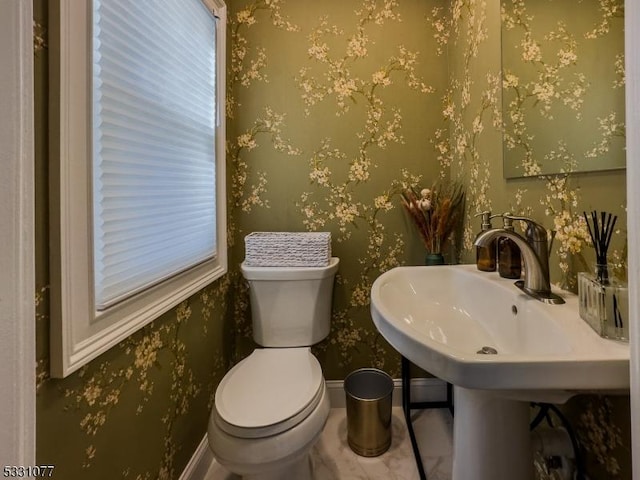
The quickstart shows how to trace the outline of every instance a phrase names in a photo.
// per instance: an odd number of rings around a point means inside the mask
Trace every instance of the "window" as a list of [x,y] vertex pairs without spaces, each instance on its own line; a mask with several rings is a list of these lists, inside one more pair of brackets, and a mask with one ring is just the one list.
[[220,0],[154,0],[153,4],[131,0],[57,0],[52,17],[60,22],[52,25],[52,61],[51,87],[52,111],[51,131],[52,143],[52,305],[51,364],[53,376],[65,377],[226,272],[226,240],[224,166],[224,71],[226,8]]

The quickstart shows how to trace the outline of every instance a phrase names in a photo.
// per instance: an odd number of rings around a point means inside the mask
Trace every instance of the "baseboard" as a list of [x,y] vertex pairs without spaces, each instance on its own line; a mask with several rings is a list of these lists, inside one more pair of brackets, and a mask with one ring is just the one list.
[[178,480],[206,480],[210,468],[216,462],[208,445],[206,433]]
[[[437,378],[415,378],[411,380],[411,402],[446,401],[446,382]],[[328,380],[326,382],[330,400],[331,408],[344,408],[346,404],[346,400],[343,380]],[[394,379],[394,389],[392,399],[392,406],[402,406],[402,381],[399,379]]]
[[[206,434],[178,480],[207,480],[208,472],[215,467],[216,462],[208,446]],[[446,382],[437,378],[413,378],[411,382],[411,399],[416,402],[429,401],[446,401]],[[328,380],[326,382],[331,408],[344,408],[346,404],[343,380]],[[401,389],[402,383],[400,379],[394,379],[394,389],[392,399],[392,406],[402,406],[402,393]]]

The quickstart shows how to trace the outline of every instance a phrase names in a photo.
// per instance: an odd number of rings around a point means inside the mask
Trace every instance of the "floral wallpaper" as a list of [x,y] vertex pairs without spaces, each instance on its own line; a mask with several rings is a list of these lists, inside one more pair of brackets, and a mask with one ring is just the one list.
[[49,354],[48,169],[48,35],[48,1],[34,0],[34,19],[36,191],[36,291],[37,371],[36,454],[38,464],[55,465],[54,476],[61,479],[121,479],[142,480],[178,478],[205,434],[216,386],[229,367],[231,334],[224,320],[228,304],[229,278],[223,278],[198,293],[67,378],[61,380],[49,378]]
[[[617,214],[622,223],[614,235],[613,258],[617,275],[624,278],[626,274],[626,180],[624,171],[573,173],[576,158],[560,149],[555,152],[563,166],[559,173],[525,178],[505,179],[502,158],[502,135],[505,129],[502,114],[502,93],[510,88],[508,77],[501,78],[501,30],[504,19],[499,1],[475,0],[452,1],[448,16],[442,12],[431,22],[435,25],[449,25],[447,40],[451,77],[450,94],[444,99],[442,111],[449,127],[449,137],[440,139],[441,162],[451,166],[451,176],[458,176],[467,182],[468,216],[465,227],[463,259],[473,261],[471,242],[479,226],[472,215],[483,210],[492,210],[496,213],[507,210],[532,217],[556,233],[551,256],[552,281],[562,287],[575,291],[575,276],[578,271],[589,270],[595,260],[582,217],[583,210],[605,210]],[[562,409],[571,422],[584,451],[587,474],[593,479],[631,479],[629,448],[629,396],[597,396],[583,395],[572,398]],[[593,24],[594,30],[612,19],[612,11],[620,12],[621,1],[599,0],[601,18]],[[529,4],[525,1],[513,2],[521,6]]]
[[[227,106],[227,154],[230,273],[64,380],[48,378],[47,97],[47,1],[34,0],[36,18],[37,224],[38,461],[54,464],[60,478],[177,479],[204,433],[217,384],[232,363],[247,355],[253,348],[247,289],[237,267],[244,257],[244,236],[253,231],[286,230],[319,230],[333,233],[333,254],[342,260],[335,288],[331,334],[314,348],[327,379],[339,379],[360,366],[377,366],[399,377],[399,355],[378,335],[369,315],[369,290],[377,275],[399,264],[423,264],[425,251],[402,207],[399,192],[408,186],[428,187],[438,179],[456,179],[466,186],[467,207],[463,231],[454,243],[462,248],[445,252],[449,262],[474,260],[471,243],[479,226],[472,215],[484,209],[528,214],[557,232],[553,250],[554,282],[571,289],[577,272],[594,262],[580,218],[581,210],[606,209],[625,217],[625,171],[573,174],[569,157],[563,173],[505,181],[502,158],[502,91],[500,42],[501,14],[499,0],[229,0]],[[571,401],[566,408],[587,452],[591,479],[629,478],[628,397],[583,397]],[[624,221],[620,223],[614,246],[620,273],[626,260]]]
[[[243,236],[255,230],[323,230],[332,232],[334,254],[342,259],[336,289],[330,338],[315,347],[328,379],[339,379],[358,366],[372,365],[399,374],[399,358],[375,330],[369,315],[369,289],[378,274],[401,263],[422,263],[425,257],[401,207],[398,191],[405,186],[422,182],[430,184],[442,174],[429,141],[443,125],[436,113],[447,82],[446,56],[436,54],[438,45],[424,21],[433,9],[442,9],[443,1],[402,1],[318,2],[306,1],[286,2],[274,0],[231,3],[231,76],[229,89],[231,128],[227,146],[231,162],[231,194],[233,203],[231,233],[234,243],[231,265],[236,265],[243,260]],[[235,306],[237,354],[241,358],[253,348],[244,283],[236,272],[232,273],[240,301]]]
[[575,15],[576,2],[561,0],[540,0],[536,1],[502,0],[502,11],[502,64],[504,84],[504,123],[505,173],[507,177],[537,175],[541,173],[557,173],[566,167],[566,157],[571,158],[573,171],[589,171],[625,167],[624,92],[624,1],[579,0],[580,15]]

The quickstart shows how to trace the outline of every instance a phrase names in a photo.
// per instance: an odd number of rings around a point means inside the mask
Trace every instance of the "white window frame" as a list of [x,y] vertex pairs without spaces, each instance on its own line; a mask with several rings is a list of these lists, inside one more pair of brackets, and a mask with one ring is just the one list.
[[91,0],[56,0],[51,2],[50,49],[50,134],[51,168],[50,182],[51,198],[51,330],[50,337],[51,359],[51,376],[64,378],[227,272],[226,230],[225,147],[225,72],[226,6],[222,0],[200,0],[217,16],[216,40],[217,82],[216,86],[218,126],[216,133],[216,258],[202,263],[101,312],[95,310],[92,239],[93,215],[91,140],[92,68],[91,63]]

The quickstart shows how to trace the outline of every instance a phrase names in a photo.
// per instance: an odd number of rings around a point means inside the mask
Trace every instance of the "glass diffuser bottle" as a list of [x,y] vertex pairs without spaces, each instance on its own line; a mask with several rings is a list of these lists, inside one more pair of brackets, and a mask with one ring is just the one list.
[[585,212],[585,218],[596,254],[597,261],[594,267],[594,273],[580,272],[578,276],[579,314],[597,333],[603,337],[617,340],[628,341],[628,288],[626,284],[611,275],[612,271],[607,261],[607,252],[613,230],[617,217],[603,212],[599,215],[594,210],[591,214],[591,224]]
[[596,273],[582,272],[578,273],[579,314],[599,335],[605,338],[628,341],[628,289],[627,284],[609,275],[609,266],[598,264],[595,268]]

